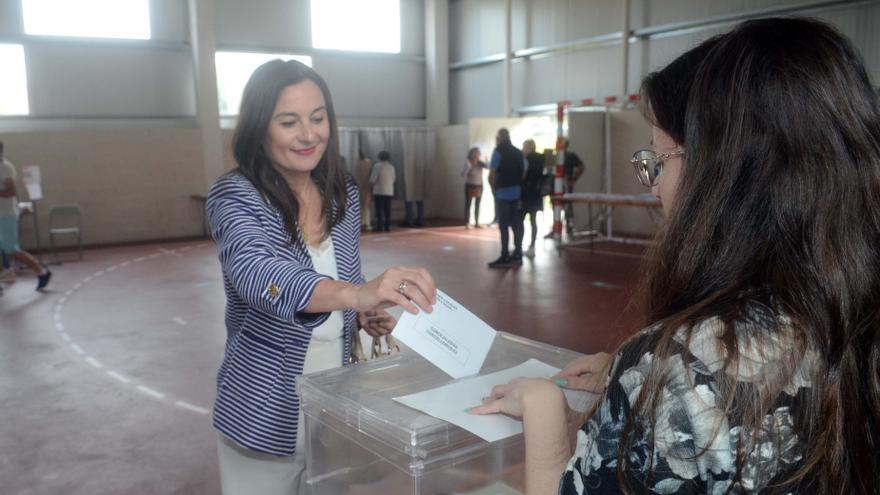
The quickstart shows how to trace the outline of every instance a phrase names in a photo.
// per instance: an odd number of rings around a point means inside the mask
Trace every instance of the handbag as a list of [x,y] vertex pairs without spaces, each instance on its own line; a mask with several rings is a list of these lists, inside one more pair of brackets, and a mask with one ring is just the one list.
[[546,174],[542,176],[540,187],[540,196],[546,196],[554,194],[554,189],[555,175]]
[[360,335],[359,329],[353,340],[350,362],[353,364],[363,362],[381,357],[399,353],[400,348],[394,337],[390,334],[378,337],[372,337],[371,349],[369,358],[367,358]]

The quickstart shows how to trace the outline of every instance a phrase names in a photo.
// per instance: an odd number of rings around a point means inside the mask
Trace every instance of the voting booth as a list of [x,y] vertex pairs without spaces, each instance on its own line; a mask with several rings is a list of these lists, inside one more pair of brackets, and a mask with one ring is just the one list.
[[[306,476],[309,493],[314,495],[363,494],[471,494],[521,494],[524,489],[524,445],[522,433],[491,442],[447,421],[426,414],[397,402],[393,399],[447,385],[454,386],[463,379],[455,380],[411,349],[403,348],[401,353],[386,358],[300,377],[296,384],[302,401],[307,459]],[[578,353],[498,331],[478,375],[487,375],[535,360],[560,369]],[[436,400],[452,403],[460,399],[442,391],[436,392]],[[582,392],[585,409],[591,395]]]

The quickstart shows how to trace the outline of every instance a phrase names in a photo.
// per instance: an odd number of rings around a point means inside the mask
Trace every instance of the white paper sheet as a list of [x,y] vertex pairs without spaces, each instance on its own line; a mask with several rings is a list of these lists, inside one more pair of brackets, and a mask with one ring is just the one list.
[[400,318],[394,330],[394,337],[454,378],[460,378],[477,374],[480,370],[497,332],[440,290],[437,290],[437,301],[431,314],[422,311],[416,315],[406,312]]
[[481,437],[487,441],[492,442],[518,434],[522,432],[522,422],[500,414],[482,415],[473,415],[466,413],[464,409],[480,405],[483,397],[487,396],[494,386],[507,383],[517,377],[536,378],[548,378],[558,373],[559,369],[535,359],[531,359],[522,364],[508,369],[485,375],[463,379],[446,385],[414,394],[393,398],[398,402],[454,424]]

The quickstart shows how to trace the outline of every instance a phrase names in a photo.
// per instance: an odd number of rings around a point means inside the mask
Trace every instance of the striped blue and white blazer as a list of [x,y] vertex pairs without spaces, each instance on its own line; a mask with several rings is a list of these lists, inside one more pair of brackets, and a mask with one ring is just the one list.
[[[294,378],[302,373],[305,357],[313,329],[328,319],[329,313],[311,314],[303,312],[317,284],[328,277],[315,273],[309,253],[291,243],[279,211],[266,200],[248,179],[235,172],[219,178],[208,194],[207,209],[213,237],[218,247],[227,301],[225,318],[227,337],[224,359],[218,372],[218,388],[214,411],[214,426],[225,436],[248,449],[287,457],[295,452],[300,400],[295,392]],[[347,185],[348,203],[344,218],[330,232],[335,249],[339,280],[357,284],[364,283],[359,252],[360,216],[357,186],[350,179]],[[357,326],[356,312],[345,310],[344,351],[339,363],[347,364]]]

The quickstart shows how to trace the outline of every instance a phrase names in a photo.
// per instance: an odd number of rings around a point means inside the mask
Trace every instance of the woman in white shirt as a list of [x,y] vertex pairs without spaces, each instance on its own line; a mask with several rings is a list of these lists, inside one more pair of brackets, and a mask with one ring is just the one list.
[[465,179],[465,227],[469,226],[471,203],[474,202],[474,227],[480,228],[479,220],[480,206],[483,187],[483,170],[486,169],[486,164],[481,159],[479,148],[474,147],[469,150],[467,157],[467,161],[464,166],[461,174]]

